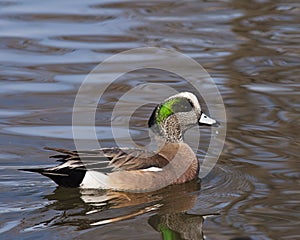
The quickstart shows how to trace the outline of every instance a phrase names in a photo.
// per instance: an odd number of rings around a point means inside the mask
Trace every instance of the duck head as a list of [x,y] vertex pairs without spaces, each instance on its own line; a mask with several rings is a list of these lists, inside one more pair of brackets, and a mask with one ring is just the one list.
[[217,121],[209,117],[201,111],[201,108],[198,100],[194,94],[189,92],[183,92],[172,96],[166,99],[160,104],[155,108],[148,122],[148,126],[157,134],[168,142],[181,142],[183,134],[186,130],[194,126],[199,125],[199,126],[204,125],[215,126],[218,124]]

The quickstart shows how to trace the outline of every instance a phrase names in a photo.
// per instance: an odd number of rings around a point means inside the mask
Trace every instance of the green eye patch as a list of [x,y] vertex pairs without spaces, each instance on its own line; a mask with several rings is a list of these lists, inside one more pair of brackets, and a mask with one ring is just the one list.
[[164,121],[170,116],[175,113],[182,112],[188,112],[193,110],[193,108],[191,104],[187,99],[183,98],[173,98],[175,99],[170,99],[170,100],[162,104],[159,108],[156,121],[158,122],[156,123],[160,123]]

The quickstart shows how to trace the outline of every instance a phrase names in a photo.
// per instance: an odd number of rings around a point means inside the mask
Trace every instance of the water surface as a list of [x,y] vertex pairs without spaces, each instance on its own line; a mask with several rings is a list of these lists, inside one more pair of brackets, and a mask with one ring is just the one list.
[[[10,0],[0,2],[0,80],[0,192],[0,233],[1,239],[38,239],[46,236],[50,239],[125,239],[159,239],[170,228],[175,239],[201,239],[204,234],[209,239],[231,239],[247,235],[253,239],[296,239],[300,237],[299,226],[299,179],[299,74],[300,64],[299,36],[300,6],[298,1],[269,0],[225,1],[154,1],[150,2],[132,1],[40,1]],[[18,168],[53,165],[53,161],[48,159],[50,152],[43,150],[44,145],[74,149],[71,129],[73,103],[80,84],[88,73],[105,58],[124,50],[146,46],[152,46],[174,49],[188,55],[203,65],[216,82],[225,104],[227,116],[227,136],[223,152],[214,170],[201,181],[168,188],[149,194],[122,194],[110,192],[57,188],[53,182],[41,176],[17,171]],[[97,133],[104,147],[115,144],[110,128],[111,110],[121,95],[139,84],[150,82],[163,83],[179,91],[191,91],[184,80],[170,73],[153,70],[141,70],[124,75],[111,86],[101,101],[102,106],[97,115]],[[142,144],[147,134],[147,121],[154,105],[149,104],[139,109],[132,118],[131,135]],[[132,103],[152,98],[153,92],[146,96],[133,95]],[[201,162],[205,149],[198,149],[197,154]],[[209,132],[203,128],[201,132],[204,142]],[[99,79],[99,88],[105,84],[105,79]],[[165,94],[157,89],[157,95]]]

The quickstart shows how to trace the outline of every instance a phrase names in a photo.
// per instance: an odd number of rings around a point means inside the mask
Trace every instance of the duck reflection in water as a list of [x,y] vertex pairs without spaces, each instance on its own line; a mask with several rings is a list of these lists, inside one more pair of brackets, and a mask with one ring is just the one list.
[[[91,228],[94,226],[109,224],[120,221],[133,218],[146,213],[154,213],[148,218],[148,223],[157,231],[161,233],[163,239],[203,239],[202,225],[205,215],[200,215],[190,214],[187,212],[194,207],[200,192],[200,183],[198,179],[185,184],[169,186],[154,192],[146,193],[132,193],[111,191],[95,190],[89,190],[67,189],[58,187],[53,194],[47,196],[48,200],[57,200],[48,207],[60,210],[64,210],[64,217],[56,220],[55,225],[68,223],[73,225],[77,225],[81,228]],[[67,191],[73,191],[73,199],[70,199],[71,194]],[[80,209],[80,212],[74,213],[75,208]],[[73,200],[77,197],[77,203]],[[67,214],[68,210],[73,214]],[[77,190],[75,194],[74,190]]]

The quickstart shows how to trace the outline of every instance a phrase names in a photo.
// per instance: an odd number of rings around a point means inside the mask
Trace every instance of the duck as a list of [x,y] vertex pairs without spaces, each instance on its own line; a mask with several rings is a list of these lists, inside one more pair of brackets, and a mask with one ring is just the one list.
[[148,127],[154,134],[156,141],[160,143],[158,149],[154,151],[136,148],[124,148],[120,147],[104,148],[93,150],[68,150],[61,148],[44,147],[45,149],[54,151],[57,153],[49,158],[55,158],[60,164],[54,167],[38,168],[28,168],[19,170],[38,173],[51,179],[58,185],[64,187],[76,187],[84,189],[99,189],[129,192],[141,192],[154,191],[170,185],[181,184],[197,179],[200,168],[199,162],[195,154],[189,145],[184,142],[183,136],[185,131],[195,126],[219,126],[218,122],[203,112],[196,96],[190,92],[181,92],[167,98],[155,107],[148,121]]

